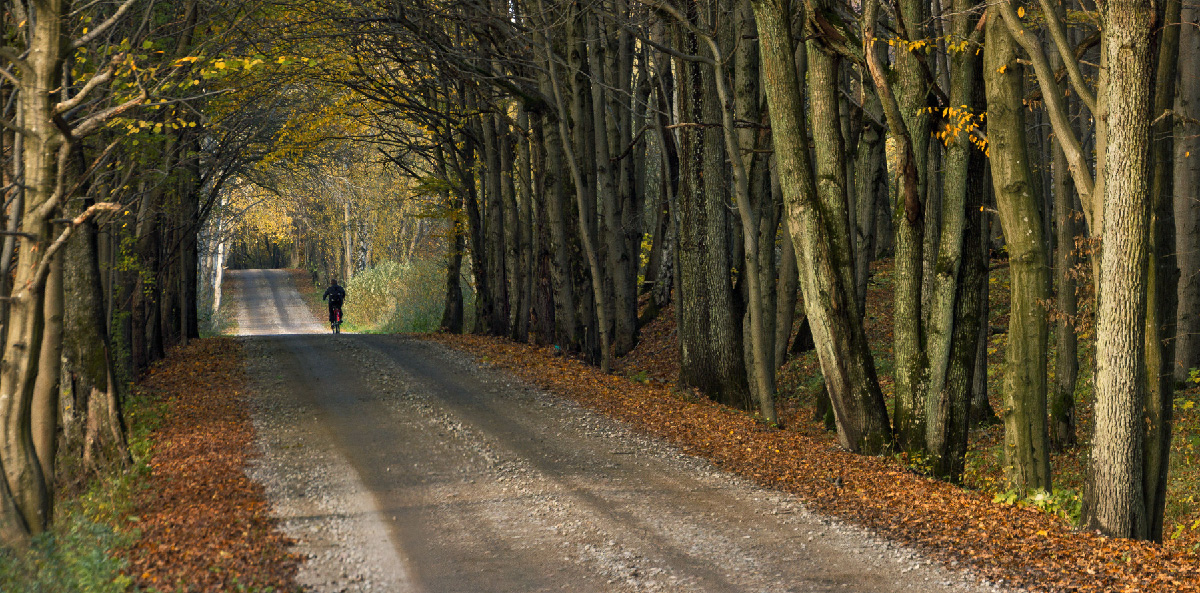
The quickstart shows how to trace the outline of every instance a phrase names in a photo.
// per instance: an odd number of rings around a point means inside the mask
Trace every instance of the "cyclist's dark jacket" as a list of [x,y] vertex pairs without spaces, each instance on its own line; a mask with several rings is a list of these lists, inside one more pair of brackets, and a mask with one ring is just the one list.
[[330,307],[339,307],[342,305],[346,292],[340,285],[332,285],[323,294],[323,300],[328,299]]

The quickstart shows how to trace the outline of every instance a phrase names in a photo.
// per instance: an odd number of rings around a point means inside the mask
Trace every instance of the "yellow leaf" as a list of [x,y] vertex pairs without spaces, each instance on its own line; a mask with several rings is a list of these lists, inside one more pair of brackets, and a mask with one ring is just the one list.
[[1018,7],[1017,11],[1018,17],[1023,18],[1025,14],[1025,11],[1023,7]]

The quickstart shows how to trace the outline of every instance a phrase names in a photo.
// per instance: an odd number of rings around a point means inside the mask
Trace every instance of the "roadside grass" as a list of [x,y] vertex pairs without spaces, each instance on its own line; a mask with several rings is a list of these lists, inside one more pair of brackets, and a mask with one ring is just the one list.
[[206,311],[201,314],[199,318],[199,322],[200,338],[206,338],[224,335],[236,335],[238,330],[238,324],[236,312],[230,310],[224,303],[229,301],[223,301],[222,305],[217,312]]
[[132,466],[94,481],[82,492],[67,491],[56,502],[56,518],[50,529],[36,537],[29,548],[21,551],[0,550],[0,591],[39,593],[72,592],[117,593],[129,590],[134,580],[125,573],[128,566],[127,551],[139,538],[138,517],[133,515],[135,494],[144,488],[149,471],[150,433],[162,422],[163,406],[136,395],[125,400],[129,430],[128,439],[133,461]]

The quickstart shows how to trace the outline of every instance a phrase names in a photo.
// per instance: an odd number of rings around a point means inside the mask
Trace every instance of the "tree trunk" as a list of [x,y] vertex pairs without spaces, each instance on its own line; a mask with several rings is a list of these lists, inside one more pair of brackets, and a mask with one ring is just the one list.
[[1065,156],[1057,140],[1052,150],[1052,180],[1057,250],[1055,260],[1055,308],[1057,315],[1055,380],[1050,398],[1051,444],[1055,451],[1061,452],[1074,447],[1077,442],[1076,427],[1075,388],[1078,376],[1078,342],[1076,330],[1078,310],[1075,266],[1076,232],[1074,203],[1075,199],[1070,182]]
[[[930,288],[928,299],[927,343],[929,368],[926,404],[926,449],[931,456],[935,475],[957,482],[963,470],[969,429],[972,377],[975,369],[974,358],[979,319],[977,301],[981,293],[977,244],[981,233],[982,180],[985,172],[983,155],[972,145],[969,129],[947,135],[941,198],[942,211],[935,265],[929,266]],[[974,52],[966,51],[951,55],[950,104],[973,110],[982,102],[978,92],[978,62]],[[967,39],[974,25],[973,0],[956,0],[950,26],[956,39]]]
[[882,119],[882,110],[878,96],[864,81],[862,94],[864,111],[863,128],[859,135],[855,165],[856,215],[855,242],[855,285],[856,301],[865,307],[868,281],[870,274],[870,265],[874,258],[877,209],[877,198],[881,185],[886,189],[884,154],[884,132],[872,118]]
[[512,174],[516,177],[515,202],[511,204],[513,211],[512,219],[514,223],[509,244],[515,246],[512,258],[513,277],[510,283],[510,290],[513,296],[513,307],[511,337],[518,342],[528,342],[530,318],[532,307],[531,274],[532,254],[532,170],[529,127],[529,114],[523,107],[519,107],[513,139],[516,146],[516,158],[512,166]]
[[783,0],[752,0],[758,27],[764,82],[771,121],[775,157],[791,235],[796,244],[805,309],[812,328],[822,370],[834,410],[840,444],[850,450],[875,454],[887,447],[892,441],[886,411],[860,318],[853,316],[853,287],[844,284],[835,252],[841,250],[841,258],[849,257],[849,236],[832,234],[826,219],[835,216],[847,220],[845,210],[839,213],[819,201],[809,158],[809,149],[803,114],[803,96],[794,58],[795,52],[789,23],[793,8]]
[[1150,123],[1154,74],[1152,63],[1154,5],[1147,0],[1118,0],[1104,4],[1102,50],[1107,50],[1107,83],[1100,88],[1108,109],[1102,110],[1107,136],[1106,149],[1097,156],[1103,163],[1103,246],[1097,308],[1095,429],[1090,460],[1090,473],[1084,499],[1084,526],[1116,537],[1149,538],[1151,518],[1143,488],[1145,429],[1144,408],[1147,380],[1143,357],[1145,353],[1149,226]]
[[[41,466],[41,470],[47,492],[53,493],[55,484],[55,465],[57,449],[59,420],[60,364],[63,348],[64,269],[63,256],[57,255],[52,259],[45,289],[43,315],[43,335],[31,411],[31,426],[34,448]],[[53,494],[51,494],[51,506],[47,509],[48,523],[52,518]]]
[[[568,221],[565,180],[562,173],[564,167],[561,135],[553,133],[545,135],[546,168],[544,181],[547,192],[545,201],[552,255],[551,278],[554,296],[557,342],[563,349],[575,349],[579,347],[578,327],[574,289],[574,272],[570,255],[571,246],[567,237]],[[553,95],[548,78],[544,83],[544,92],[548,95]]]
[[[897,448],[911,452],[923,452],[926,445],[926,401],[929,396],[927,347],[923,324],[925,313],[922,308],[925,232],[926,218],[931,215],[924,202],[928,184],[929,117],[924,108],[928,105],[929,86],[917,54],[901,46],[895,53],[896,99],[906,130],[902,135],[893,129],[893,137],[904,136],[909,147],[908,158],[903,158],[904,150],[898,153],[901,157],[895,176],[913,176],[914,189],[896,188],[892,220],[895,226],[894,287],[894,331],[895,395],[894,428]],[[914,42],[926,37],[923,29],[928,16],[929,2],[925,0],[902,0],[899,4],[901,25],[907,33],[907,41]]]
[[[746,372],[742,338],[741,312],[735,310],[728,225],[729,181],[725,166],[727,154],[721,130],[702,124],[719,121],[723,118],[713,68],[696,62],[680,60],[676,63],[681,101],[680,124],[692,124],[679,130],[681,182],[677,228],[679,293],[677,310],[680,317],[679,335],[681,352],[680,379],[683,384],[697,389],[717,401],[744,410],[754,409]],[[688,55],[700,55],[700,37],[691,31],[678,34],[677,49]],[[688,5],[687,19],[701,27],[698,5]]]
[[797,310],[799,283],[799,273],[797,265],[795,246],[786,224],[781,230],[782,240],[782,250],[779,273],[779,284],[777,300],[777,317],[775,327],[775,362],[777,367],[782,367],[787,361],[788,348]]
[[[600,258],[596,244],[596,235],[590,224],[587,190],[584,184],[581,165],[576,153],[566,119],[560,117],[558,123],[559,134],[575,188],[579,229],[582,246],[589,268],[594,306],[598,323],[590,326],[599,330],[589,332],[589,337],[598,334],[600,345],[600,362],[601,372],[610,372],[612,361],[611,335],[609,329],[608,309],[602,284],[603,280]],[[563,114],[567,112],[566,105],[562,95],[562,88],[558,82],[554,55],[547,41],[545,50],[551,58],[549,62],[550,85],[553,92],[558,113]],[[588,313],[583,315],[586,324],[592,315]],[[583,309],[587,309],[586,300]],[[576,91],[576,98],[581,94]],[[577,115],[581,112],[576,110]]]
[[[1150,195],[1151,224],[1149,237],[1145,353],[1147,384],[1144,415],[1146,433],[1144,451],[1143,493],[1148,523],[1148,539],[1161,542],[1166,499],[1174,404],[1174,355],[1179,272],[1176,263],[1176,241],[1173,214],[1173,175],[1171,158],[1173,153],[1172,122],[1165,117],[1152,126]],[[1179,51],[1181,0],[1168,0],[1159,21],[1167,26],[1160,28],[1152,117],[1168,112],[1174,101]]]
[[[464,320],[463,297],[460,279],[463,251],[465,247],[465,235],[460,217],[463,205],[462,188],[451,185],[442,144],[435,145],[435,164],[438,174],[445,184],[447,189],[443,189],[440,196],[441,200],[453,214],[450,219],[450,224],[446,263],[445,297],[442,317],[438,331],[457,334],[462,333]],[[450,198],[452,190],[455,198]]]
[[[1176,259],[1180,275],[1178,293],[1174,376],[1179,381],[1187,380],[1191,370],[1200,367],[1200,131],[1194,123],[1174,127],[1174,216],[1176,240]],[[1200,72],[1200,8],[1188,2],[1183,8],[1178,71],[1184,73]],[[1200,78],[1189,74],[1180,77],[1175,112],[1190,118],[1200,117]]]
[[23,212],[13,214],[21,217],[20,230],[28,234],[18,242],[16,260],[0,374],[0,465],[5,479],[0,489],[0,546],[22,546],[28,543],[30,535],[39,533],[47,527],[51,499],[34,446],[31,430],[31,411],[41,349],[47,263],[51,234],[50,220],[57,214],[63,188],[58,185],[60,155],[66,140],[54,122],[56,97],[55,90],[60,87],[63,53],[65,49],[63,15],[70,5],[62,0],[45,0],[31,5],[28,50],[21,73],[18,101],[19,119],[25,129],[22,160],[24,177],[25,202]]
[[1023,112],[1023,69],[1016,61],[1015,43],[993,6],[987,20],[983,70],[987,95],[989,150],[997,207],[1010,257],[1011,295],[1009,331],[1005,353],[1004,404],[1006,471],[1010,487],[1021,491],[1051,488],[1046,406],[1047,320],[1043,303],[1048,297],[1048,272],[1040,217],[1029,171]]
[[86,476],[97,476],[114,467],[126,467],[131,461],[112,362],[110,342],[103,315],[103,290],[100,280],[96,226],[89,222],[81,226],[66,247],[65,316],[65,337],[63,351],[67,374],[63,377],[64,391],[71,395],[71,402],[76,414],[86,417],[81,450],[71,450],[82,459]]

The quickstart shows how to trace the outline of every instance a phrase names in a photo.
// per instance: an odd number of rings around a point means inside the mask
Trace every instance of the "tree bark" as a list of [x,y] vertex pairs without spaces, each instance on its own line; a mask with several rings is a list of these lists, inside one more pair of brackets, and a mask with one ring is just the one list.
[[835,216],[845,219],[844,202],[840,213],[819,201],[811,166],[803,112],[802,90],[794,59],[795,53],[789,22],[793,7],[785,0],[752,0],[757,22],[764,80],[771,121],[774,152],[791,235],[795,243],[806,313],[811,325],[825,382],[833,405],[840,444],[850,450],[874,454],[883,451],[892,441],[886,411],[860,318],[852,316],[853,286],[845,285],[837,267],[835,251],[840,249],[843,257],[850,252],[849,237],[833,235],[826,219]]
[[[1194,122],[1174,126],[1174,214],[1177,261],[1179,272],[1174,377],[1180,381],[1186,380],[1191,370],[1200,367],[1200,131]],[[1189,73],[1200,71],[1200,8],[1188,2],[1182,9],[1178,72]],[[1175,108],[1176,113],[1196,119],[1200,113],[1200,78],[1184,74],[1180,79]]]
[[46,529],[51,500],[34,447],[30,424],[34,390],[41,350],[46,267],[51,235],[50,219],[57,213],[63,190],[58,184],[60,164],[66,157],[65,139],[54,122],[55,91],[60,85],[64,49],[64,15],[70,4],[61,0],[45,0],[31,5],[28,51],[21,73],[18,101],[19,119],[25,129],[22,160],[24,175],[25,202],[20,227],[28,235],[18,242],[17,254],[0,375],[0,463],[5,480],[0,489],[0,545],[24,546],[31,536]]
[[[926,445],[929,359],[923,322],[925,318],[922,302],[926,218],[930,216],[925,203],[928,184],[929,117],[925,110],[930,85],[914,50],[903,46],[925,38],[923,30],[928,17],[929,2],[925,0],[902,0],[899,4],[898,24],[903,33],[895,53],[895,100],[906,131],[898,134],[896,118],[889,118],[892,134],[907,146],[901,150],[897,177],[912,177],[897,185],[892,219],[895,226],[894,287],[894,340],[895,394],[894,427],[897,448],[911,452],[924,452]],[[875,86],[885,93],[878,76]],[[900,188],[905,183],[913,186]]]
[[1002,415],[1005,425],[1006,474],[1011,487],[1021,491],[1051,488],[1046,407],[1047,319],[1043,303],[1048,297],[1048,274],[1041,222],[1029,170],[1023,112],[1023,70],[1016,60],[1015,43],[992,6],[987,20],[983,70],[987,95],[989,150],[997,207],[1010,257],[1011,291],[1010,320],[1005,352],[1004,405]]
[[[680,129],[681,186],[678,201],[680,211],[677,224],[679,292],[678,296],[679,332],[681,353],[680,376],[681,382],[724,404],[745,410],[754,409],[743,356],[741,311],[736,310],[731,275],[731,252],[728,226],[729,180],[725,166],[726,158],[739,158],[728,153],[721,129],[708,124],[721,121],[723,117],[713,68],[695,61],[677,60],[681,124],[691,124]],[[678,33],[676,48],[685,55],[694,56],[701,54],[701,37],[692,29]],[[688,3],[685,19],[693,27],[706,28],[710,25],[701,21],[700,6]]]
[[[1161,542],[1165,509],[1174,406],[1174,356],[1179,272],[1176,262],[1176,243],[1172,197],[1174,193],[1172,163],[1173,145],[1172,122],[1164,116],[1152,125],[1150,194],[1151,224],[1149,237],[1145,353],[1146,377],[1144,469],[1142,486],[1148,522],[1148,539]],[[1154,101],[1151,118],[1168,113],[1174,102],[1180,37],[1181,0],[1168,0],[1159,21],[1165,24],[1158,36]]]
[[786,363],[789,343],[797,311],[799,284],[799,271],[797,265],[795,246],[788,229],[785,224],[780,233],[782,237],[781,245],[782,251],[779,267],[779,284],[777,300],[777,317],[775,327],[775,363],[777,367],[782,367]]
[[1106,120],[1107,144],[1097,158],[1103,161],[1103,243],[1097,312],[1095,431],[1090,459],[1090,473],[1084,499],[1083,523],[1087,529],[1098,529],[1110,536],[1144,539],[1151,535],[1150,514],[1143,489],[1145,429],[1143,416],[1146,382],[1145,354],[1149,227],[1150,124],[1154,73],[1152,68],[1155,10],[1150,0],[1116,0],[1104,4],[1102,49],[1107,51],[1108,76],[1101,89],[1107,108],[1099,111]]
[[[963,472],[969,427],[974,356],[979,320],[977,302],[981,293],[978,256],[983,191],[981,181],[985,174],[983,156],[971,141],[972,130],[945,130],[946,143],[941,203],[942,211],[935,263],[929,267],[931,286],[928,299],[927,342],[929,368],[925,415],[926,419],[925,447],[931,457],[933,472],[939,476],[956,482]],[[978,91],[978,62],[974,52],[962,51],[950,57],[950,104],[973,111],[981,102]],[[965,40],[972,34],[975,1],[956,0],[950,26],[953,38]]]
[[463,253],[465,246],[465,234],[460,220],[463,205],[462,188],[452,185],[446,165],[445,154],[440,143],[435,148],[435,164],[438,174],[445,185],[445,189],[441,190],[440,198],[452,213],[449,222],[450,227],[446,261],[445,294],[442,319],[439,325],[439,331],[457,334],[462,333],[464,320],[463,297],[460,279]]

